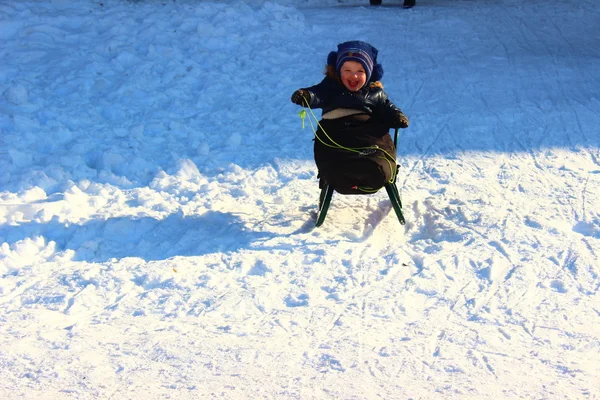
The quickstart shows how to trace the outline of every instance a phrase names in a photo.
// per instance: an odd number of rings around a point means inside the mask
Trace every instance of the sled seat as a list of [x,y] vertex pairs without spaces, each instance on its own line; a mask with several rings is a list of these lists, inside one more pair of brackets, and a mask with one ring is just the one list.
[[[334,187],[320,177],[319,186],[321,190],[319,200],[316,224],[316,228],[322,225],[326,217],[335,189]],[[405,225],[405,220],[402,211],[402,204],[396,182],[399,169],[399,165],[396,160],[396,169],[392,182],[386,182],[384,186],[388,195],[400,224]],[[397,149],[398,136],[399,130],[395,128],[394,137],[394,148]],[[351,193],[354,194],[372,194],[378,191],[371,193]]]

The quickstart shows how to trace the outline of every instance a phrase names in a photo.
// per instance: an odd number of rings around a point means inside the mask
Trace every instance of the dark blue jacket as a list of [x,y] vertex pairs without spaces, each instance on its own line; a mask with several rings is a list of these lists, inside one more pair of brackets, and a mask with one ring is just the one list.
[[324,114],[337,108],[354,109],[362,111],[386,126],[393,127],[397,124],[398,119],[397,114],[403,112],[391,102],[380,84],[368,84],[356,92],[352,92],[346,89],[340,81],[334,77],[326,76],[319,84],[303,89],[309,93],[308,105],[312,108],[321,108]]

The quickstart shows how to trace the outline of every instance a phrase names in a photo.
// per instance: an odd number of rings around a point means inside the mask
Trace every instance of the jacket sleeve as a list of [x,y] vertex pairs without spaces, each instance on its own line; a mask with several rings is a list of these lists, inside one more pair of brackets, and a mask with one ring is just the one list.
[[325,77],[319,84],[306,88],[301,89],[305,91],[309,94],[308,105],[312,108],[321,108],[328,103],[333,92],[332,87],[335,83],[332,79]]
[[378,89],[378,92],[376,96],[377,100],[374,107],[373,112],[374,116],[380,120],[384,124],[392,128],[396,128],[400,127],[399,123],[401,115],[407,119],[400,108],[399,108],[389,99],[387,95],[382,89]]

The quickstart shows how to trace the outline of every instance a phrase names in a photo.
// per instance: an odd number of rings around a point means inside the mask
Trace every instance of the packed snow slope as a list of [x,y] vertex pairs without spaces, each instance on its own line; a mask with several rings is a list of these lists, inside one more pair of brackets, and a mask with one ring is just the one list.
[[[371,7],[366,0],[138,1],[0,0],[0,399],[599,399],[600,393],[600,10],[593,0],[420,0],[414,9],[402,10],[401,0],[384,0],[382,7]],[[302,129],[298,108],[288,100],[294,90],[320,82],[327,55],[340,41],[367,40],[379,49],[386,91],[412,122],[399,136],[400,187],[407,224],[400,226],[384,191],[366,196],[334,196],[325,225],[314,229],[318,193],[310,124]]]

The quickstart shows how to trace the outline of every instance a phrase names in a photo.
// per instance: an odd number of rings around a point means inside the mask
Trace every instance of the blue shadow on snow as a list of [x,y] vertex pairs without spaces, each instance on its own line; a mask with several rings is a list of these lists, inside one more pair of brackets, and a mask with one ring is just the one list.
[[122,217],[105,220],[93,220],[80,224],[66,224],[54,219],[47,223],[34,222],[18,226],[0,226],[0,242],[14,243],[21,240],[38,236],[44,237],[47,243],[51,241],[56,243],[58,252],[69,249],[75,250],[75,261],[101,262],[128,257],[139,257],[146,261],[167,259],[176,256],[197,256],[218,252],[232,252],[242,248],[246,248],[255,241],[269,239],[273,235],[247,229],[238,217],[229,213],[210,211],[198,216],[185,216],[181,214],[173,214],[162,220],[150,217]]

